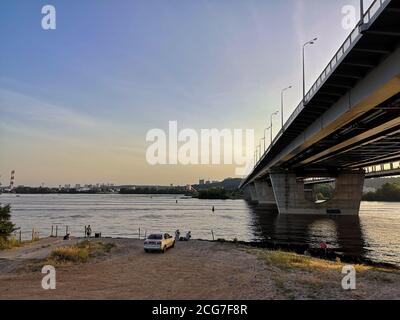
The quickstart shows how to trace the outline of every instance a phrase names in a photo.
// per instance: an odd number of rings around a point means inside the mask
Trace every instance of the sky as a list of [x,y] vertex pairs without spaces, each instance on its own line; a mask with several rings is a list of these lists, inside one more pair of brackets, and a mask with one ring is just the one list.
[[[301,101],[302,89],[301,46],[308,40],[318,36],[317,44],[307,47],[306,64],[307,86],[311,85],[322,71],[349,33],[342,25],[342,6],[353,5],[358,9],[358,0],[84,0],[80,1],[52,0],[2,0],[0,6],[0,183],[8,186],[11,169],[16,171],[16,185],[47,185],[101,183],[130,184],[189,184],[197,182],[200,178],[216,180],[235,176],[235,165],[150,165],[146,160],[146,135],[149,130],[157,128],[167,130],[169,121],[177,121],[179,128],[255,129],[257,142],[269,122],[269,115],[280,107],[280,90],[290,85],[294,87],[285,94],[285,120]],[[52,4],[56,9],[56,30],[43,30],[41,26],[43,5]],[[274,134],[278,130],[280,123],[277,117]]]

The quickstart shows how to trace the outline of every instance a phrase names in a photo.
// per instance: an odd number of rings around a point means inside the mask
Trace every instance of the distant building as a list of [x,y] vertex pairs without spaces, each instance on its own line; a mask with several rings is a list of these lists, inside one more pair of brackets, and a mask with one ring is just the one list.
[[219,183],[219,181],[212,181],[213,184],[215,184]]
[[75,189],[80,189],[81,187],[81,185],[80,184],[76,184],[75,187]]
[[64,187],[66,189],[70,189],[70,184],[65,184]]
[[205,180],[204,179],[200,179],[199,181],[199,185],[204,185],[205,184]]
[[210,181],[206,181],[205,184],[207,185],[212,183]]

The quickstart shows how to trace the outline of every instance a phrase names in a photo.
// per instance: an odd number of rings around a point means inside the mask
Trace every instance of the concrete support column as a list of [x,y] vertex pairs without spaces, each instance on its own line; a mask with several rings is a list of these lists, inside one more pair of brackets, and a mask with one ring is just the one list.
[[273,190],[278,208],[280,214],[316,214],[323,215],[330,214],[353,215],[358,215],[362,194],[364,179],[364,172],[357,172],[351,172],[341,173],[336,179],[335,190],[331,200],[321,203],[315,203],[308,198],[305,193],[303,181],[297,179],[296,174],[292,173],[270,173]]
[[275,198],[272,187],[268,182],[255,181],[254,184],[257,198],[258,202],[259,205],[266,206],[276,207],[276,203]]
[[250,199],[247,199],[254,203],[258,203],[258,199],[254,183],[252,183],[248,185],[246,189],[247,189],[247,193],[250,197]]

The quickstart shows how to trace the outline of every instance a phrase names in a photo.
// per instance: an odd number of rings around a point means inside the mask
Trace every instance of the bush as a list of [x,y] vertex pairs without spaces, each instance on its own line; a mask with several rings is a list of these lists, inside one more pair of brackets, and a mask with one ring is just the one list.
[[388,201],[399,202],[400,200],[400,185],[398,184],[394,184],[389,183],[385,184],[375,192],[371,192],[367,193],[363,196],[363,200],[366,201]]
[[73,246],[69,247],[64,247],[55,249],[50,255],[50,259],[55,261],[58,262],[85,262],[88,260],[89,256],[89,250],[86,248],[80,248],[76,246]]
[[3,241],[8,239],[8,238],[14,230],[15,226],[11,221],[11,209],[10,205],[2,206],[0,204],[0,237]]
[[111,249],[116,246],[112,243],[105,243],[96,241],[92,242],[88,240],[84,240],[74,246],[70,246],[66,247],[58,248],[53,251],[48,258],[50,261],[48,262],[63,263],[83,263],[87,262],[89,258],[94,257],[102,256],[108,253],[110,253]]
[[219,188],[209,188],[211,189],[200,190],[198,196],[199,199],[220,199],[225,200],[229,198],[225,189]]

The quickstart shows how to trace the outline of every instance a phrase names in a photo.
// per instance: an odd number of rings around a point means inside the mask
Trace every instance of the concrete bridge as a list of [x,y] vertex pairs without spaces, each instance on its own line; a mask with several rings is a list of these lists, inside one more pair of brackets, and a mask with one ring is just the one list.
[[[376,0],[366,11],[362,22],[353,31],[340,48],[283,127],[272,143],[240,186],[250,200],[262,205],[276,206],[280,214],[331,214],[358,215],[365,177],[376,177],[400,173],[398,168],[374,171],[369,169],[400,160],[400,0]],[[325,202],[315,203],[308,195],[310,181],[324,181],[320,179],[334,181],[335,190],[331,199]]]

